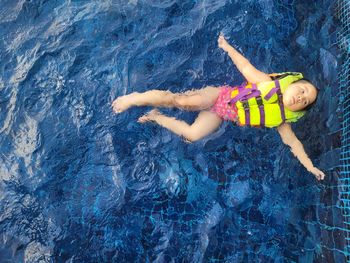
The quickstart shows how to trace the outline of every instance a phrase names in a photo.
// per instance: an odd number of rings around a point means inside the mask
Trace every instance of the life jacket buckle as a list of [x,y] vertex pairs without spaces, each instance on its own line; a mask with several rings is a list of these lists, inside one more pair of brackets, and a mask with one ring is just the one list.
[[245,101],[241,101],[243,107],[246,112],[248,110],[249,112],[249,104],[247,100],[243,100]]
[[257,96],[256,99],[257,103],[259,107],[263,107],[264,105],[263,104],[262,97],[261,96]]

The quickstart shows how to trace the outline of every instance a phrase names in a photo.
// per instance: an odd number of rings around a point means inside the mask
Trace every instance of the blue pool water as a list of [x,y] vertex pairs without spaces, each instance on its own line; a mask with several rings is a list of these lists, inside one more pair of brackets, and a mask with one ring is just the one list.
[[[337,181],[339,169],[340,124],[338,120],[337,69],[340,56],[335,45],[337,22],[333,15],[336,8],[331,0],[306,3],[300,0],[251,0],[247,1],[225,0],[133,0],[90,1],[0,0],[0,262],[308,262],[345,262],[343,222],[338,203]],[[321,183],[305,170],[282,142],[275,130],[242,128],[226,123],[214,135],[192,144],[186,144],[180,138],[153,124],[140,125],[136,119],[151,108],[136,108],[115,116],[110,105],[115,97],[135,91],[142,92],[153,88],[178,92],[207,85],[239,84],[243,79],[225,53],[217,47],[217,38],[220,32],[260,69],[266,72],[301,71],[321,89],[316,107],[293,128],[316,166],[326,171],[327,178]],[[197,114],[164,108],[163,113],[192,122]]]

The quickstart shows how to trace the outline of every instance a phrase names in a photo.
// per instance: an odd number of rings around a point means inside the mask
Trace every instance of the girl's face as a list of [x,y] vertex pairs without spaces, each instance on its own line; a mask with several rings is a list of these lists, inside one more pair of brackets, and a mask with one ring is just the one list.
[[306,81],[298,81],[288,86],[283,95],[283,103],[286,108],[292,111],[299,111],[303,109],[307,106],[315,101],[317,96],[317,91],[315,87],[310,83]]

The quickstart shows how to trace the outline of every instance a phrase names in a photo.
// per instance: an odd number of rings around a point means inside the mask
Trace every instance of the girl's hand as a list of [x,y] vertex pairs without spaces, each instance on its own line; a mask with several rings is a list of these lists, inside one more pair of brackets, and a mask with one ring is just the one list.
[[325,176],[325,175],[322,171],[315,167],[312,168],[308,171],[310,172],[315,175],[315,177],[319,180],[323,180]]
[[230,44],[225,40],[227,39],[225,39],[223,34],[220,34],[219,38],[218,39],[218,46],[223,49],[223,50],[227,52],[227,51],[230,46]]

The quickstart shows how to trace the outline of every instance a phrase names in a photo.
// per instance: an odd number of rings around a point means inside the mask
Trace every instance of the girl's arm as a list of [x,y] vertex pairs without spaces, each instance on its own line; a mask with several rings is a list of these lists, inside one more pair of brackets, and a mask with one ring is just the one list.
[[271,79],[268,74],[265,73],[256,69],[248,60],[229,44],[225,39],[223,35],[220,35],[218,39],[218,43],[219,47],[223,49],[224,51],[228,53],[229,56],[238,69],[246,79],[247,81],[252,83],[256,83],[264,81],[270,81]]
[[307,155],[302,144],[295,135],[291,128],[291,125],[288,123],[284,123],[277,128],[278,131],[281,136],[283,142],[289,146],[290,146],[292,152],[304,166],[308,171],[315,175],[318,180],[323,180],[325,176],[325,174],[321,171],[315,167],[313,166],[312,162]]

